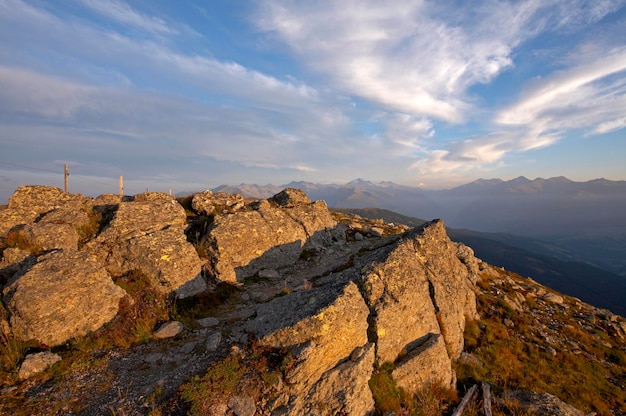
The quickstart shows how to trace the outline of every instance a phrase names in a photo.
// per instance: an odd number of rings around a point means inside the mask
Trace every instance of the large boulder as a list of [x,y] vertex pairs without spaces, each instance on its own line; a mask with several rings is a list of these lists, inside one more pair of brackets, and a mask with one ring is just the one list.
[[466,315],[472,318],[477,317],[475,298],[471,281],[471,271],[457,257],[457,246],[448,238],[442,221],[436,220],[404,234],[403,238],[390,248],[380,251],[363,271],[361,285],[366,300],[372,312],[370,332],[377,342],[377,359],[381,362],[395,362],[399,356],[411,351],[419,346],[432,334],[442,334],[450,360],[458,358],[463,347],[463,336]]
[[10,315],[10,320],[13,336],[24,341],[34,340],[42,344],[53,346],[62,344],[71,338],[84,335],[99,328],[113,318],[118,312],[119,300],[127,293],[113,282],[109,274],[95,258],[87,253],[74,250],[58,250],[39,257],[36,263],[22,275],[18,275],[3,289],[3,300]]
[[0,237],[4,236],[9,231],[15,226],[34,222],[38,217],[55,209],[65,206],[83,206],[89,203],[91,199],[78,194],[67,194],[57,187],[45,186],[29,186],[20,186],[9,199],[7,209],[0,211]]
[[[214,274],[223,281],[235,282],[252,275],[263,269],[276,269],[293,263],[299,258],[306,244],[324,246],[332,237],[330,230],[337,224],[323,201],[311,202],[301,198],[297,204],[292,201],[281,205],[274,201],[263,200],[251,205],[249,210],[241,210],[231,214],[216,215],[207,237],[210,248],[210,258]],[[279,198],[282,204],[284,198]]]
[[346,414],[366,414],[357,409],[370,411],[374,408],[371,393],[366,386],[373,370],[374,351],[373,344],[368,344],[367,333],[369,311],[356,285],[352,282],[316,289],[297,292],[259,306],[256,318],[247,324],[247,331],[255,335],[262,345],[287,348],[294,354],[297,364],[287,379],[285,391],[289,396],[290,414],[316,414],[310,407],[317,400],[322,400],[329,408],[346,410]]
[[177,291],[180,297],[190,296],[206,288],[200,275],[203,262],[199,258],[195,249],[187,240],[184,231],[186,224],[186,215],[182,206],[166,194],[150,193],[137,195],[132,202],[121,202],[111,223],[93,240],[86,244],[84,249],[94,254],[112,275],[119,276],[133,270],[139,269],[150,278],[152,285],[161,292],[167,294]]

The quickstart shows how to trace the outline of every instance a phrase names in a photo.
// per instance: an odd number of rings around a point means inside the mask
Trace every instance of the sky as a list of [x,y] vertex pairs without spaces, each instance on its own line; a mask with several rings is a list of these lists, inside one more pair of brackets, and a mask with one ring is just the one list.
[[214,0],[210,1],[120,0],[0,0],[0,204],[21,184],[63,185],[63,165],[69,165],[69,191],[92,195],[118,192],[119,177],[123,175],[125,194],[146,191],[180,192],[247,183],[280,185],[295,181],[341,184],[359,178],[436,189],[453,187],[479,178],[550,177],[563,175],[578,182],[598,178],[626,180],[626,0],[414,1],[366,1]]

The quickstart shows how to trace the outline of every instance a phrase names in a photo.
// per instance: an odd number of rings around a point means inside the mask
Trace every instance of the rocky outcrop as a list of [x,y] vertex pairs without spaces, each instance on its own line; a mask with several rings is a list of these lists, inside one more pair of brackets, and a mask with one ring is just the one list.
[[[355,407],[356,400],[336,399],[337,391],[353,393],[360,403],[370,403],[372,393],[357,386],[364,386],[371,376],[374,362],[391,362],[395,368],[392,374],[398,385],[413,392],[432,384],[450,387],[455,378],[451,362],[458,357],[463,347],[465,316],[476,317],[476,308],[471,280],[472,269],[457,258],[458,247],[448,239],[442,221],[435,221],[398,238],[393,238],[341,272],[317,280],[315,288],[294,293],[260,305],[257,309],[257,317],[248,324],[247,330],[259,338],[262,344],[275,347],[289,347],[299,364],[286,380],[288,414],[336,414],[319,412],[315,403],[325,403],[326,408],[341,412],[352,409],[344,414],[367,414],[369,406]],[[470,260],[467,251],[464,258]]]
[[64,206],[81,206],[90,200],[78,194],[66,194],[59,188],[48,186],[20,186],[9,199],[8,208],[4,210],[0,211],[0,237],[4,235],[15,226],[34,222],[41,214],[47,213],[57,208]]
[[[352,281],[347,284],[298,292],[261,305],[257,310],[257,317],[248,324],[247,331],[255,335],[261,344],[269,346],[286,347],[294,354],[297,364],[286,380],[285,392],[289,397],[289,414],[313,414],[315,406],[311,398],[315,398],[330,407],[349,409],[372,405],[367,410],[373,410],[373,401],[370,390],[364,388],[373,370],[373,346],[368,345],[367,332],[369,311],[357,287]],[[336,397],[346,386],[350,386],[350,394],[341,396],[342,404]],[[352,378],[358,374],[360,378]]]
[[186,225],[186,215],[181,205],[166,194],[147,193],[135,196],[134,201],[120,203],[113,219],[104,231],[86,245],[84,249],[94,254],[112,275],[119,276],[132,270],[139,269],[150,278],[152,285],[161,292],[167,294],[176,291],[181,298],[198,293],[206,288],[200,276],[202,264],[193,246],[188,242],[184,232]]
[[372,312],[372,325],[371,332],[377,343],[377,359],[382,362],[394,362],[401,353],[420,346],[429,334],[443,333],[450,360],[456,359],[462,350],[465,315],[473,318],[477,316],[475,298],[470,278],[471,272],[457,257],[457,246],[448,239],[442,220],[437,220],[409,232],[389,252],[382,252],[362,277],[362,285],[366,300]]
[[244,198],[238,194],[232,194],[221,192],[214,192],[207,190],[194,195],[192,201],[192,208],[201,215],[207,215],[209,216],[221,213],[232,213],[237,211],[242,208],[245,204]]
[[125,291],[113,283],[109,274],[95,258],[87,253],[73,250],[58,250],[37,258],[36,264],[23,274],[15,276],[10,284],[3,289],[3,301],[11,315],[10,320],[13,335],[20,340],[33,340],[49,346],[59,345],[71,338],[84,335],[99,328],[105,323],[110,321],[118,312],[119,300],[125,295]]
[[300,256],[307,243],[311,247],[323,246],[329,239],[336,238],[330,231],[337,224],[323,201],[312,202],[293,190],[287,190],[271,199],[259,201],[237,212],[216,215],[205,239],[210,248],[210,259],[214,275],[223,281],[236,282],[253,275],[264,269],[275,269],[295,262]]

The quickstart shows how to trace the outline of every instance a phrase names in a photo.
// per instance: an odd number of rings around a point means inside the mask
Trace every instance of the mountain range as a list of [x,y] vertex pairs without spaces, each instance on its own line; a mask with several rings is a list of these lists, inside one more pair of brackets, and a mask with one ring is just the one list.
[[447,190],[429,190],[386,182],[374,183],[360,178],[342,185],[305,182],[292,182],[281,186],[259,185],[219,186],[213,192],[239,193],[248,198],[265,198],[287,187],[302,189],[313,199],[323,199],[333,209],[344,208],[368,218],[384,218],[388,221],[415,226],[434,218],[442,218],[448,228],[451,238],[471,246],[479,257],[492,264],[500,266],[525,276],[530,276],[549,286],[598,306],[610,309],[617,313],[626,314],[626,307],[623,301],[626,296],[626,189],[626,182],[597,179],[585,182],[576,182],[563,177],[529,179],[523,176],[507,181],[499,179],[481,179]]
[[537,253],[551,256],[564,261],[580,261],[626,277],[626,181],[615,181],[604,179],[597,179],[585,182],[576,182],[563,177],[529,179],[522,176],[506,181],[499,179],[481,179],[448,190],[429,190],[386,182],[374,183],[360,178],[342,185],[305,182],[292,182],[281,186],[242,184],[238,186],[219,186],[212,191],[239,193],[248,198],[266,198],[287,187],[302,189],[312,200],[322,199],[332,208],[366,208],[373,207],[390,210],[410,217],[429,219],[442,218],[448,227],[491,233],[490,238]]

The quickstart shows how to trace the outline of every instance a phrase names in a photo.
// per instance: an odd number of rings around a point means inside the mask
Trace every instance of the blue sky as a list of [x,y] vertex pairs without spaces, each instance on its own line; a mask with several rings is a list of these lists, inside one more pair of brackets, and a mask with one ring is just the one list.
[[87,0],[39,1],[0,0],[0,202],[20,184],[37,183],[63,187],[63,164],[70,168],[70,191],[92,195],[117,191],[118,177],[123,174],[126,192],[203,190],[222,184],[282,184],[295,180],[341,184],[357,178],[444,189],[480,178],[547,177],[563,175],[575,180],[626,179],[626,1],[599,0],[466,1],[156,1]]

